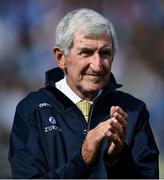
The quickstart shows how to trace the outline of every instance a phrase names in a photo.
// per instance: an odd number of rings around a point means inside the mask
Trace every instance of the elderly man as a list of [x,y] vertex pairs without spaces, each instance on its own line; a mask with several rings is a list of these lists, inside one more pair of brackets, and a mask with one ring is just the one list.
[[83,178],[158,178],[158,150],[149,123],[149,115],[145,103],[126,93],[116,90],[121,86],[117,84],[111,70],[112,64],[117,48],[117,42],[113,26],[105,17],[90,9],[79,9],[70,12],[60,21],[56,29],[56,45],[54,49],[55,58],[59,67],[48,71],[46,75],[46,86],[38,91],[31,93],[20,102],[17,107],[11,135],[11,139],[9,155],[13,177],[18,178],[74,178],[78,179]]

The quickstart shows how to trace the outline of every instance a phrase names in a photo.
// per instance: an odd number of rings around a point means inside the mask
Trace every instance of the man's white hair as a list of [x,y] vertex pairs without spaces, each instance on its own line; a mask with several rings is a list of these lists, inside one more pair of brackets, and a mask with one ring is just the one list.
[[115,34],[115,30],[111,22],[107,19],[98,13],[91,9],[83,8],[81,9],[73,10],[63,17],[57,26],[56,31],[55,38],[56,36],[56,46],[60,48],[64,54],[67,54],[73,45],[74,35],[76,32],[80,32],[84,33],[87,37],[96,37],[104,33],[105,33],[112,39],[113,51],[113,56],[117,49],[117,39]]

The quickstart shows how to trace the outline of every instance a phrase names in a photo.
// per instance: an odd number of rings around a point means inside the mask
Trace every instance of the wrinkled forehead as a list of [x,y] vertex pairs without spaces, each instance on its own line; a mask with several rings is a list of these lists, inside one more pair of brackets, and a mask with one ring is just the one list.
[[93,45],[98,43],[101,44],[103,45],[101,46],[107,46],[112,48],[112,41],[111,36],[110,36],[106,33],[102,33],[94,35],[93,34],[89,34],[78,31],[74,34],[74,38],[72,39],[74,39],[73,43],[74,45],[78,44],[82,44],[80,45],[85,44],[87,45],[92,44],[90,45],[94,44]]
[[86,38],[97,38],[102,37],[111,38],[111,33],[110,32],[103,29],[99,29],[98,31],[98,29],[94,30],[94,28],[92,31],[88,29],[89,30],[83,29],[85,30],[81,29],[79,30],[81,31],[77,30],[74,34],[74,36],[76,36],[80,34],[84,36]]

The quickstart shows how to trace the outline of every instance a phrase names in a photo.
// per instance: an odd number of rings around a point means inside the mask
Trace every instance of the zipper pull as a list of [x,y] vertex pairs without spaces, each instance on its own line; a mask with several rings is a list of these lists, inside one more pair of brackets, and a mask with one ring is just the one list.
[[85,129],[83,132],[84,135],[86,135],[88,131]]

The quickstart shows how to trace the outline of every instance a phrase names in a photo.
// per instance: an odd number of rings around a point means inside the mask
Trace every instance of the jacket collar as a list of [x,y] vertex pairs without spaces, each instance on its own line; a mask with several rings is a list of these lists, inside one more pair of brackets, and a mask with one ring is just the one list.
[[[45,81],[45,85],[47,86],[51,85],[49,86],[53,86],[55,83],[56,82],[64,78],[64,74],[62,70],[58,67],[51,69],[50,70],[46,72]],[[110,77],[108,85],[105,87],[111,90],[114,90],[121,87],[123,86],[121,84],[117,84],[115,77],[114,77],[113,73],[110,73]]]

